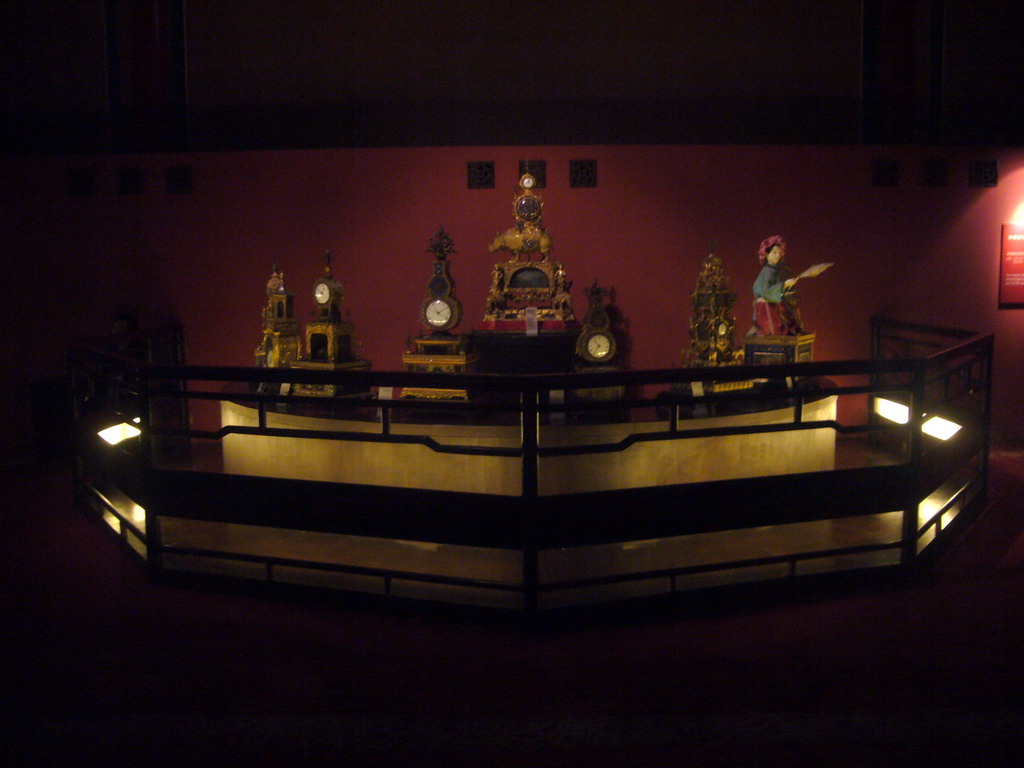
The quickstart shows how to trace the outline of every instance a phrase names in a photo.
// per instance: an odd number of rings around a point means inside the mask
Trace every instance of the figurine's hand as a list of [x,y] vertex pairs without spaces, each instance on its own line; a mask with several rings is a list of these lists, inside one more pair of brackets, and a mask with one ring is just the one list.
[[788,290],[792,289],[797,282],[799,278],[791,278],[786,280],[783,284],[784,290]]

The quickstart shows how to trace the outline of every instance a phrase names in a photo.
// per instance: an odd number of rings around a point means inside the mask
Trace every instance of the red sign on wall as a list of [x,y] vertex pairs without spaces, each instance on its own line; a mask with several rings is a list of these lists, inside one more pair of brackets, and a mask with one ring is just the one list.
[[1015,308],[1024,309],[1024,224],[1004,224],[1002,228],[1002,241],[1000,267],[999,305],[1000,309]]

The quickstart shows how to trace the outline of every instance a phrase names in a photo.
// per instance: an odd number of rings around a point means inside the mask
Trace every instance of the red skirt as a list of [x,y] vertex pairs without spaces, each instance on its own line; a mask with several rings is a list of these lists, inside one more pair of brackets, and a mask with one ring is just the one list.
[[754,299],[754,325],[762,335],[798,335],[802,330],[799,317],[795,310],[784,302],[772,303],[762,298]]

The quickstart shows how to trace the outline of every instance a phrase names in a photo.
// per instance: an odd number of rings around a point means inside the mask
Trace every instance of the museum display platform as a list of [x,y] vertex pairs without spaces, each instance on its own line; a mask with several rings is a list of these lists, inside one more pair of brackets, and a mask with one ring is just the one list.
[[[81,506],[97,515],[156,576],[179,573],[528,612],[676,593],[743,582],[779,580],[845,571],[912,568],[971,519],[986,499],[992,336],[879,319],[872,324],[872,360],[531,375],[461,374],[208,367],[181,365],[182,338],[175,332],[144,335],[141,354],[125,356],[122,339],[79,345],[69,356],[77,437],[76,490]],[[335,398],[276,395],[266,383],[343,384],[370,396]],[[388,399],[385,393],[406,387],[455,388],[475,393],[465,402]],[[693,382],[757,380],[754,387],[694,396]],[[618,387],[622,400],[574,400],[567,392]],[[97,432],[117,425],[128,438],[110,445]],[[952,433],[931,429],[939,416]]]

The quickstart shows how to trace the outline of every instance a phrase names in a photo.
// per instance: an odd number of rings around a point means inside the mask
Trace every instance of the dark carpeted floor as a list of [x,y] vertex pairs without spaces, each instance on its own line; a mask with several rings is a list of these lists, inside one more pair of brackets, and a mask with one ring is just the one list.
[[990,505],[956,545],[924,572],[897,580],[748,592],[647,610],[528,626],[463,613],[380,609],[157,585],[72,503],[70,475],[63,466],[5,478],[1,564],[3,608],[0,744],[4,765],[177,765],[198,762],[238,765],[653,766],[1022,765],[1024,743],[1024,453],[994,452]]

